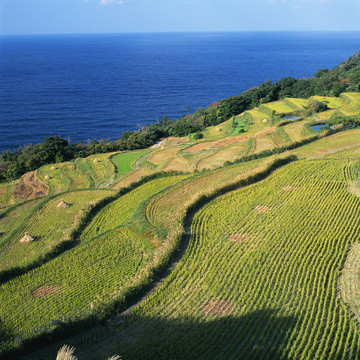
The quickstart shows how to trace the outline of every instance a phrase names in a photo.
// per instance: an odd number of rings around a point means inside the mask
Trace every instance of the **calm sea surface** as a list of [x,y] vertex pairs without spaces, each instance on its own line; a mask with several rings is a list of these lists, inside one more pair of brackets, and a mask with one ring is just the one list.
[[135,130],[166,115],[173,119],[186,113],[186,105],[194,110],[226,97],[240,93],[269,79],[275,81],[286,76],[299,78],[313,76],[318,69],[334,67],[360,49],[360,32],[328,33],[301,32],[283,33],[248,33],[124,34],[102,35],[0,36],[0,150],[14,149],[23,144],[41,142],[45,136],[59,135],[74,142],[85,141],[95,138],[117,139],[124,130]]

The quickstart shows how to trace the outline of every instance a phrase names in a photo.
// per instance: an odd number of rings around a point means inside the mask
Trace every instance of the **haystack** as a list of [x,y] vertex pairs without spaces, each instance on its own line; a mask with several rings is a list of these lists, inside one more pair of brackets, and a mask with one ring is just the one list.
[[93,162],[95,163],[99,163],[100,162],[96,157]]
[[70,205],[67,203],[62,199],[61,200],[57,206],[57,208],[61,209],[69,207]]
[[45,175],[44,179],[47,180],[49,180],[51,178],[48,174],[46,175]]
[[27,232],[26,231],[24,236],[20,241],[20,242],[25,243],[29,243],[35,240],[35,237],[31,235]]
[[53,167],[52,165],[51,170],[56,170],[57,169],[54,165]]

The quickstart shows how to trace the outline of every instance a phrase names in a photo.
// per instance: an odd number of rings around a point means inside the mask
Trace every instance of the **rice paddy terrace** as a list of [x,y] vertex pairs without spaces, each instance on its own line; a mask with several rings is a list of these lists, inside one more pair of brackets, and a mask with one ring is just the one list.
[[[259,359],[356,359],[360,357],[360,302],[358,274],[360,270],[360,130],[351,123],[327,127],[319,134],[314,125],[332,124],[333,119],[360,115],[360,93],[343,93],[339,98],[315,97],[308,99],[283,99],[243,113],[203,132],[197,141],[194,136],[164,139],[153,148],[137,151],[95,155],[74,161],[47,165],[13,183],[0,185],[0,355],[5,358],[42,359],[55,358],[57,350],[65,343],[76,347],[78,358],[105,359],[117,352],[124,359],[187,359],[210,358]],[[327,104],[326,111],[308,113],[314,101]]]

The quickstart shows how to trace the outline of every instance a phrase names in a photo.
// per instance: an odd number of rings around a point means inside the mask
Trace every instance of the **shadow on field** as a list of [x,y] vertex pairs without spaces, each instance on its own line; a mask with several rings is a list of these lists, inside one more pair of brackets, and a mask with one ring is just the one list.
[[230,358],[241,359],[286,359],[288,355],[280,350],[282,344],[286,348],[286,343],[295,323],[295,317],[277,317],[277,311],[264,310],[250,313],[239,317],[227,316],[212,318],[208,315],[196,319],[188,317],[182,317],[177,319],[151,318],[139,316],[132,314],[123,319],[121,323],[107,323],[106,327],[98,328],[85,336],[80,336],[70,339],[66,339],[49,349],[45,349],[22,358],[23,359],[56,359],[56,352],[64,343],[76,347],[75,354],[79,360],[86,359],[106,359],[115,354],[120,355],[123,360],[130,359],[165,359],[226,359]]
[[[3,324],[3,323],[0,318],[0,353],[4,350],[5,342],[7,339],[13,337],[14,334],[13,333],[12,329],[11,329]],[[0,357],[1,359],[1,355]]]

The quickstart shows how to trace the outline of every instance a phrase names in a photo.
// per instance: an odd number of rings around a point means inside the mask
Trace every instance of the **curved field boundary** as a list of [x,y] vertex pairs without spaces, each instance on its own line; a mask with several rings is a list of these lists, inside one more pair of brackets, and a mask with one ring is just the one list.
[[[278,159],[273,162],[263,171],[229,185],[220,188],[206,195],[201,196],[189,206],[178,220],[181,223],[170,230],[162,248],[160,249],[157,257],[153,259],[152,263],[144,268],[138,278],[126,291],[122,292],[121,299],[114,299],[114,300],[102,305],[102,311],[96,315],[97,321],[107,318],[109,314],[116,309],[125,309],[138,301],[142,294],[147,293],[150,289],[150,284],[154,284],[154,279],[159,278],[171,265],[173,260],[178,261],[176,255],[182,247],[186,247],[186,242],[184,245],[184,230],[183,225],[188,222],[194,212],[195,212],[206,203],[220,195],[238,188],[261,180],[266,177],[278,168],[297,159],[294,157],[286,157],[288,158]],[[61,324],[56,329],[56,333],[60,335],[62,331],[71,329],[71,326],[77,333],[82,324],[88,326],[89,322],[94,322],[94,316],[86,317],[81,320],[69,321],[63,326]],[[48,342],[48,337],[41,334],[33,338],[34,344],[44,341]]]
[[[4,282],[13,278],[45,263],[76,244],[74,240],[74,235],[81,224],[89,208],[102,198],[109,195],[114,191],[108,190],[95,190],[84,189],[50,196],[36,203],[7,234],[0,242],[0,259],[2,266],[0,273],[0,282]],[[28,244],[19,243],[27,230],[36,240]],[[57,205],[62,198],[72,206],[66,209],[58,209]],[[12,212],[8,215],[12,216]]]
[[115,169],[115,173],[114,180],[116,180],[121,177],[125,175],[131,171],[135,168],[138,167],[138,163],[150,152],[148,151],[141,151],[139,152],[133,152],[129,153],[125,152],[121,153],[117,153],[110,156],[109,159],[113,164]]
[[[199,210],[192,224],[192,240],[179,266],[166,280],[166,286],[162,286],[154,295],[148,298],[124,320],[122,330],[126,335],[135,337],[133,347],[119,338],[118,347],[123,346],[125,356],[132,358],[151,358],[157,353],[159,358],[204,358],[273,359],[281,358],[312,359],[356,359],[359,355],[359,335],[345,309],[336,296],[336,281],[346,249],[357,232],[359,202],[347,193],[341,166],[332,161],[309,161],[279,170],[282,175],[267,178],[262,192],[256,184],[216,199]],[[282,187],[294,185],[292,192]],[[264,211],[260,211],[256,204],[261,204]],[[332,233],[339,228],[339,236]],[[207,338],[206,346],[201,346]]]
[[360,327],[360,284],[359,280],[360,260],[360,243],[356,241],[352,246],[350,250],[347,255],[341,275],[339,279],[338,285],[339,289],[339,294],[341,298],[348,307],[348,308],[353,315],[358,327]]

